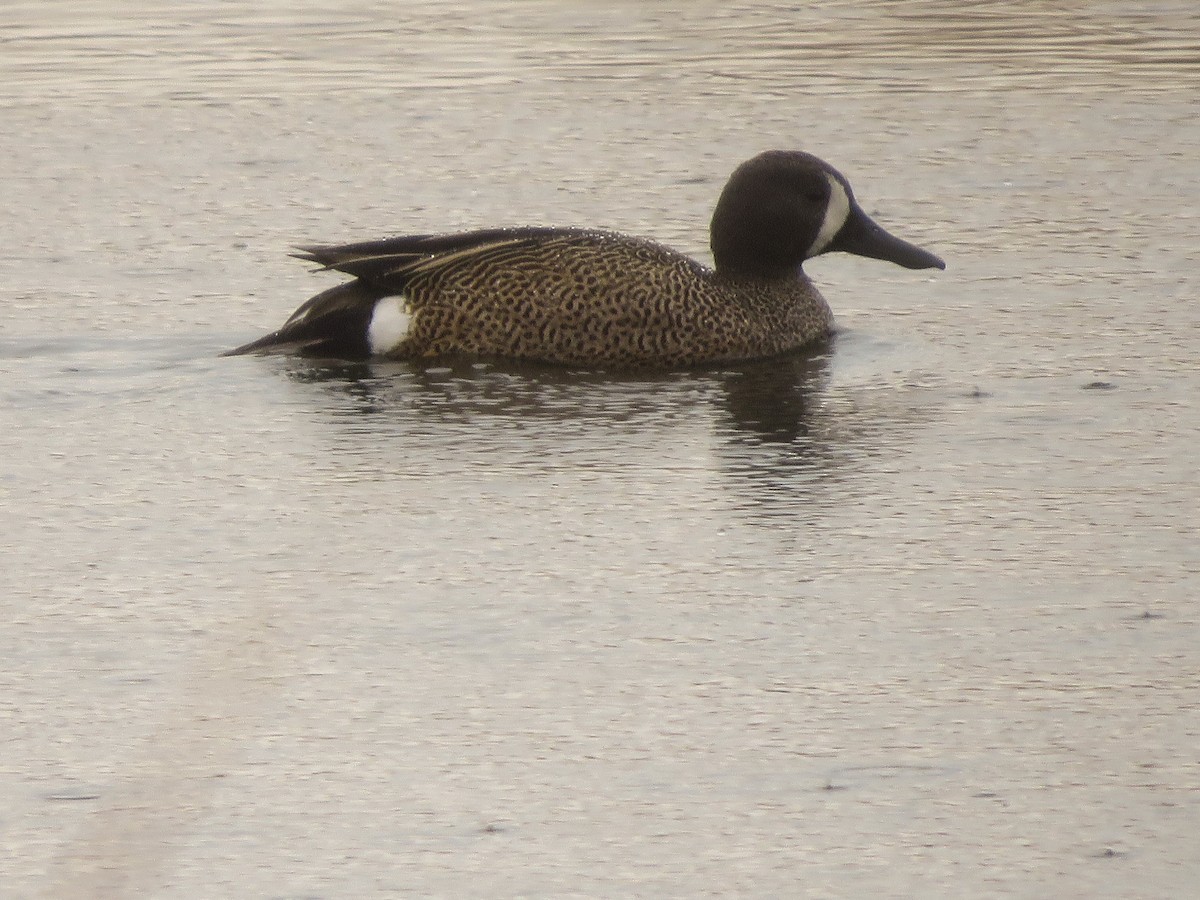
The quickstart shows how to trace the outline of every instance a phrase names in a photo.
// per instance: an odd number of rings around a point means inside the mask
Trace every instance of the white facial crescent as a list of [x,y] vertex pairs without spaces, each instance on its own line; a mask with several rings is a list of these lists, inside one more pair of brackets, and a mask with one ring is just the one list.
[[844,225],[850,213],[850,201],[846,190],[840,181],[829,173],[824,174],[830,185],[830,193],[821,227],[813,243],[806,254],[806,258],[811,258],[823,252]]

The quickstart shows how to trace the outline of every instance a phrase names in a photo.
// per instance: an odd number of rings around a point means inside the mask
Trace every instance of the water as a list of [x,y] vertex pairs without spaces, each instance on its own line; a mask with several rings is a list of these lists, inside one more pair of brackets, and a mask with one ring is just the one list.
[[[0,156],[2,471],[0,882],[10,897],[728,896],[1186,896],[1200,873],[1200,639],[1197,613],[1198,249],[1200,17],[1189,3],[965,4],[944,2],[787,4],[486,2],[441,5],[9,3],[0,30]],[[949,262],[933,275],[835,255],[809,265],[844,329],[828,352],[775,364],[642,376],[517,366],[329,366],[215,355],[278,325],[304,298],[333,282],[285,256],[289,244],[507,224],[596,225],[652,236],[705,260],[710,207],[733,165],[767,147],[807,148],[847,173],[869,214]]]

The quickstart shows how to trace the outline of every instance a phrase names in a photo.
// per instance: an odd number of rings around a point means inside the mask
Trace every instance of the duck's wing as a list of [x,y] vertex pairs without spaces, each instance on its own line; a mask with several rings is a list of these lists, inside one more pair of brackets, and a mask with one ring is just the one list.
[[414,274],[449,268],[467,260],[476,261],[558,240],[590,233],[583,230],[556,228],[504,228],[474,231],[465,233],[405,236],[344,245],[298,247],[297,258],[317,263],[326,269],[341,271],[374,284],[377,288],[391,291],[402,291],[407,280]]

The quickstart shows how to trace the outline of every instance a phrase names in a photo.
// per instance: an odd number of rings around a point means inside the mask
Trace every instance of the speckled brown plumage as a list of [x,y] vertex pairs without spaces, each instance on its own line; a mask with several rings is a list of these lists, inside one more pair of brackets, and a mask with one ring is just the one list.
[[[944,266],[937,257],[887,234],[860,210],[843,175],[805,153],[774,151],[750,160],[733,173],[718,202],[711,225],[715,270],[651,241],[603,231],[545,228],[499,229],[458,234],[409,236],[356,244],[305,248],[301,257],[355,276],[355,280],[325,291],[299,308],[280,329],[231,353],[285,350],[315,356],[421,359],[453,355],[514,358],[568,364],[632,367],[673,367],[767,357],[802,347],[829,335],[833,324],[830,308],[800,267],[807,258],[835,249],[889,260],[911,268]],[[381,312],[391,319],[379,326]]]
[[807,278],[744,282],[723,278],[689,259],[656,244],[611,233],[579,231],[482,250],[420,268],[408,277],[404,294],[413,319],[408,338],[387,355],[400,359],[451,354],[498,356],[574,364],[683,366],[708,361],[752,358],[777,354],[826,336],[833,323],[828,306]]

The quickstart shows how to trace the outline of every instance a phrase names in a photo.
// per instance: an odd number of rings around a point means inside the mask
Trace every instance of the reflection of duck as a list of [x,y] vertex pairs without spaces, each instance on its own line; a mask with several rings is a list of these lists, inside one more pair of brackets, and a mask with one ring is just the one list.
[[473,472],[573,473],[567,483],[615,477],[648,492],[690,470],[710,486],[720,483],[724,497],[757,521],[779,523],[780,517],[806,520],[817,513],[813,501],[844,490],[856,471],[883,446],[900,446],[890,435],[907,433],[909,411],[902,403],[865,406],[832,383],[830,345],[773,359],[682,371],[608,372],[505,360],[482,362],[456,359],[435,366],[409,362],[371,361],[354,363],[298,359],[278,360],[279,373],[304,388],[305,407],[336,432],[328,447],[340,470],[377,477],[398,473],[439,475]]
[[600,435],[623,431],[662,432],[657,440],[678,441],[685,430],[695,437],[697,423],[710,423],[723,442],[808,446],[809,418],[829,380],[830,344],[775,359],[728,364],[706,370],[617,372],[573,368],[501,359],[484,362],[454,359],[444,365],[383,361],[288,360],[284,365],[285,376],[298,383],[323,387],[335,401],[326,406],[344,426],[361,416],[373,420],[361,426],[368,431],[403,423],[474,422],[489,425],[506,420],[521,427],[524,438],[530,426],[543,436],[579,435],[596,426]]
[[654,242],[610,232],[551,228],[500,229],[448,235],[402,237],[350,245],[306,248],[302,257],[356,277],[302,304],[280,329],[230,352],[234,354],[268,351],[294,352],[307,356],[358,359],[376,356],[404,359],[457,355],[503,357],[569,364],[664,367],[768,357],[810,344],[828,335],[833,324],[829,307],[800,267],[806,259],[836,250],[887,260],[908,268],[945,268],[940,258],[888,234],[860,209],[844,176],[807,152],[771,151],[747,161],[734,172],[719,199],[710,228],[715,271]]
[[823,346],[806,352],[793,354],[783,359],[745,363],[723,370],[720,375],[727,421],[733,437],[749,437],[761,442],[792,444],[808,436],[813,403],[825,387],[829,377],[829,346]]

